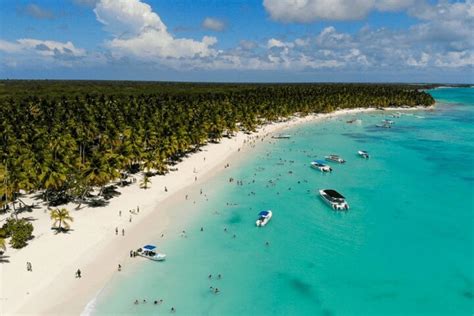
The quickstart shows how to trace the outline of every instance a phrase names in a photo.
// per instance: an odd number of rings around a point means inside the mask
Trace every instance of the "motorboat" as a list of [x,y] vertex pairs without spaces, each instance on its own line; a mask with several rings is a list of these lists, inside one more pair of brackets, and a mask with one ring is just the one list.
[[385,119],[381,121],[383,122],[382,123],[387,125],[391,125],[395,123],[393,120]]
[[332,169],[329,165],[325,164],[325,162],[320,160],[316,160],[311,162],[311,167],[314,169],[321,170],[319,171],[326,172],[331,172],[332,170]]
[[358,154],[360,157],[368,159],[369,157],[369,156],[368,152],[363,150],[359,150],[358,153]]
[[347,120],[346,123],[351,124],[355,123],[357,124],[361,124],[362,122],[362,120],[358,119],[350,119],[352,120]]
[[332,155],[325,156],[325,159],[328,161],[336,162],[338,163],[342,163],[340,164],[347,162],[339,156],[334,154],[330,154]]
[[391,125],[389,124],[377,124],[376,127],[381,128],[391,128]]
[[256,222],[256,226],[258,227],[262,227],[266,225],[270,220],[272,216],[272,211],[270,210],[265,210],[267,211],[263,211],[258,214],[259,216],[258,220]]
[[147,258],[154,261],[161,261],[165,260],[166,256],[166,254],[156,252],[157,247],[153,245],[148,244],[137,250],[137,255]]
[[336,191],[332,189],[321,189],[323,190],[319,190],[320,195],[323,200],[330,206],[335,210],[348,210],[349,206],[345,199],[346,198]]
[[394,118],[400,118],[402,114],[399,112],[395,112],[397,113],[393,113],[392,116]]
[[291,138],[291,135],[287,134],[280,134],[272,136],[273,139],[287,139]]

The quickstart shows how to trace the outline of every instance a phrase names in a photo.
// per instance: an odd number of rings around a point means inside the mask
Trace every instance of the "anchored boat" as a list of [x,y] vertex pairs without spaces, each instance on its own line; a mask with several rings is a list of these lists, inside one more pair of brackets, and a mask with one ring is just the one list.
[[332,189],[321,189],[323,190],[319,190],[320,195],[323,200],[335,210],[348,210],[349,206],[343,195]]
[[267,210],[259,213],[259,218],[256,222],[256,226],[258,227],[262,227],[266,225],[270,220],[272,216],[272,212],[271,210]]
[[272,136],[273,139],[287,139],[291,138],[291,135],[287,134],[280,134]]
[[368,159],[369,157],[369,156],[368,152],[363,150],[359,150],[358,153],[358,154],[360,157]]
[[159,253],[155,251],[157,247],[153,245],[148,244],[137,250],[137,254],[140,256],[147,258],[154,261],[161,261],[165,260],[167,254]]
[[332,154],[324,157],[328,161],[330,161],[340,163],[345,163],[346,161],[338,155]]
[[325,162],[320,160],[316,160],[312,162],[311,163],[311,167],[314,169],[320,170],[322,172],[331,172],[332,170],[332,168],[328,165],[324,163]]

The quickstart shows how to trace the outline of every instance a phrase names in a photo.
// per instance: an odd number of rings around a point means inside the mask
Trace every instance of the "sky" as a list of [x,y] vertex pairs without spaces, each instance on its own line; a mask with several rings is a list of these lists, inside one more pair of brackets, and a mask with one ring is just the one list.
[[474,0],[459,1],[435,0],[180,0],[0,0],[0,79],[70,79],[247,82],[410,82],[474,83]]

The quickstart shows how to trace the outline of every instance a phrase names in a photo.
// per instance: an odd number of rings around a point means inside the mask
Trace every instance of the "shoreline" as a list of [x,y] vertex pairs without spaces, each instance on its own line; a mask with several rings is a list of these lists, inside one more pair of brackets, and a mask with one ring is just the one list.
[[[125,187],[117,188],[121,195],[112,199],[108,205],[96,208],[84,207],[78,211],[74,210],[76,205],[71,203],[66,206],[74,218],[71,233],[57,235],[50,229],[51,221],[44,205],[32,213],[22,213],[20,217],[31,217],[35,222],[34,238],[27,247],[17,250],[9,248],[5,254],[10,263],[0,265],[0,274],[2,278],[2,286],[0,290],[1,315],[25,314],[46,315],[61,314],[81,314],[117,271],[117,264],[120,263],[125,269],[142,261],[130,259],[128,252],[162,233],[168,238],[175,238],[179,230],[177,223],[184,224],[199,215],[198,211],[189,212],[183,208],[179,212],[170,213],[171,205],[183,204],[185,194],[196,195],[199,185],[203,185],[209,179],[226,170],[225,165],[231,161],[233,166],[236,158],[242,158],[258,140],[265,139],[273,133],[305,123],[311,123],[340,116],[379,111],[374,108],[357,108],[322,114],[314,114],[303,117],[292,117],[286,121],[269,123],[258,128],[257,132],[250,134],[239,132],[232,138],[222,138],[219,143],[204,145],[199,152],[191,154],[176,165],[178,169],[163,176],[152,177],[151,189],[140,189],[137,182]],[[384,108],[390,111],[400,111],[429,110],[434,107],[415,107],[411,108]],[[74,279],[74,273],[79,267],[83,273],[82,279]],[[26,261],[32,262],[34,272],[26,272]],[[116,235],[114,231],[116,227],[125,230],[125,236]],[[135,209],[138,205],[140,209],[139,215],[131,215],[128,210]],[[26,203],[37,202],[31,198],[25,198]],[[123,216],[117,215],[120,209]],[[168,192],[163,192],[166,185]]]

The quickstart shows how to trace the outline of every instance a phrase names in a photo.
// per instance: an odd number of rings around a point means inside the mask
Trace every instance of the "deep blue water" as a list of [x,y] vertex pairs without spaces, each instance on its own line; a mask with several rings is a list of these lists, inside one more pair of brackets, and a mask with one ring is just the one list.
[[[200,199],[197,204],[183,203],[180,208],[199,208],[201,213],[186,229],[188,238],[176,237],[165,241],[155,240],[168,255],[165,263],[144,262],[137,267],[133,277],[120,275],[110,282],[98,298],[95,314],[145,314],[169,313],[171,305],[181,315],[473,315],[474,309],[474,89],[450,88],[429,91],[439,103],[434,111],[407,112],[399,118],[390,118],[396,122],[390,130],[373,127],[391,113],[381,111],[333,119],[323,122],[299,126],[286,132],[293,134],[291,139],[263,143],[251,151],[248,157],[202,186],[209,200]],[[334,188],[345,195],[351,207],[347,213],[335,212],[323,203],[315,192],[322,188]],[[323,174],[309,168],[309,162],[330,153],[338,153],[348,161],[345,165],[333,164],[333,174]],[[265,228],[256,228],[254,224],[259,210],[272,209],[275,216]],[[151,300],[159,298],[165,300],[162,305],[145,304],[133,305],[135,298]],[[369,151],[372,157],[366,161],[355,154],[360,148]],[[347,124],[346,119],[359,117],[363,124]],[[229,177],[244,181],[243,186],[228,182]],[[220,288],[220,294],[211,293],[209,286]]]

